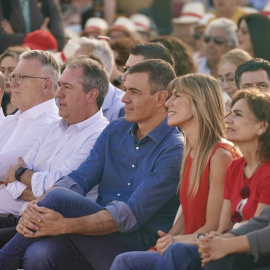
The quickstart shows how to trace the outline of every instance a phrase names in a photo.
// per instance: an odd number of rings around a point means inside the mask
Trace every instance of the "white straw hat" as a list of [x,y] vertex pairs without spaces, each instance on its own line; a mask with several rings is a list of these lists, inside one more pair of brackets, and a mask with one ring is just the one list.
[[195,2],[197,3],[185,3],[182,9],[179,17],[177,18],[172,19],[173,23],[181,23],[183,24],[188,23],[195,23],[199,21],[203,17],[205,10],[203,4],[201,3]]

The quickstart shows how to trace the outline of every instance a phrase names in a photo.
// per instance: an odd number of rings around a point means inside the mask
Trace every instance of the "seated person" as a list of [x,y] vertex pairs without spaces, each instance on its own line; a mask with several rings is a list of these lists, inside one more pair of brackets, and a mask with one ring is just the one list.
[[[108,123],[107,119],[103,116],[100,110],[101,105],[108,90],[108,77],[106,72],[99,64],[94,61],[86,59],[74,59],[69,60],[64,71],[59,80],[59,88],[56,94],[59,106],[59,115],[62,119],[51,124],[45,131],[34,146],[29,150],[24,159],[20,158],[18,164],[12,165],[6,174],[4,184],[7,185],[8,196],[0,193],[0,213],[9,213],[19,217],[21,211],[21,207],[26,204],[24,201],[30,201],[40,197],[52,187],[58,179],[76,169],[86,159],[96,140],[99,135]],[[0,219],[0,228],[4,227]]]
[[[115,259],[111,269],[154,269],[156,262],[164,251],[174,242],[195,244],[195,236],[199,233],[205,233],[218,228],[219,214],[221,210],[224,188],[224,181],[226,169],[234,157],[239,156],[232,144],[225,140],[225,125],[223,121],[225,112],[223,102],[221,90],[217,81],[213,78],[207,75],[199,74],[196,73],[176,78],[169,86],[168,89],[171,96],[167,103],[169,117],[168,125],[180,127],[184,132],[186,140],[185,153],[181,170],[180,193],[180,200],[182,208],[182,213],[168,233],[169,234],[159,231],[160,238],[153,250],[158,252],[131,252],[120,255]],[[171,269],[166,267],[162,269]]]
[[262,212],[259,217],[252,218],[251,220],[239,228],[231,231],[221,236],[210,235],[206,237],[200,237],[198,245],[199,247],[199,252],[202,258],[202,264],[205,270],[214,270],[218,269],[222,270],[226,270],[230,267],[244,270],[253,269],[258,269],[265,270],[270,268],[270,255],[269,257],[270,250],[269,246],[270,224],[269,222],[270,218],[270,208],[268,205]]
[[[226,174],[224,198],[220,219],[218,232],[222,232],[226,229],[230,229],[234,223],[244,220],[248,220],[254,216],[257,217],[261,214],[262,210],[270,204],[270,187],[269,183],[270,177],[270,156],[269,133],[270,127],[269,123],[270,107],[270,94],[262,94],[257,90],[250,90],[238,91],[232,101],[232,113],[224,119],[227,126],[227,138],[238,145],[243,155],[241,158],[234,160],[228,168]],[[172,241],[163,254],[161,251],[153,263],[153,267],[148,269],[200,269],[200,256],[197,246],[184,243],[178,243],[176,238]],[[136,265],[134,255],[133,259],[129,265]],[[132,259],[127,256],[126,261]],[[214,270],[220,268],[210,268]],[[137,269],[135,268],[125,268],[128,269]]]
[[[9,167],[17,163],[20,156],[24,156],[35,143],[50,123],[59,119],[58,112],[54,97],[58,87],[58,80],[60,73],[60,68],[52,53],[45,51],[28,51],[21,54],[20,59],[16,67],[9,77],[10,80],[12,96],[11,101],[19,110],[13,115],[6,116],[0,123],[0,181],[4,181],[4,178]],[[6,192],[5,185],[0,185],[1,195]]]
[[[29,203],[21,218],[18,226],[19,232],[0,250],[0,268],[16,267],[20,264],[21,258],[25,258],[22,263],[25,269],[34,269],[38,265],[45,267],[54,263],[56,269],[64,265],[71,269],[77,268],[82,269],[108,269],[116,255],[125,251],[136,250],[145,250],[155,243],[158,237],[157,228],[167,231],[171,226],[179,204],[175,191],[179,180],[179,172],[182,155],[183,137],[178,129],[167,126],[167,112],[165,105],[167,98],[167,86],[176,76],[172,66],[162,60],[148,60],[137,64],[129,69],[125,83],[126,92],[122,99],[125,104],[125,118],[118,119],[110,123],[104,130],[99,137],[85,162],[75,171],[56,182],[57,187],[51,190],[36,206],[36,202]],[[97,203],[82,197],[97,184],[99,184]],[[29,215],[33,210],[40,221],[29,219]],[[54,237],[38,238],[45,235]],[[16,248],[12,245],[16,242]]]

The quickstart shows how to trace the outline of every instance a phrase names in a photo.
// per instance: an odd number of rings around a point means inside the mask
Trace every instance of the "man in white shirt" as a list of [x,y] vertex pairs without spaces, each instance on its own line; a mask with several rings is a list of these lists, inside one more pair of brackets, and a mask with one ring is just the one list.
[[[4,178],[10,166],[17,163],[19,156],[24,156],[42,134],[46,128],[50,123],[59,119],[58,112],[54,97],[58,87],[58,81],[60,73],[60,68],[52,53],[44,51],[28,51],[22,54],[16,68],[10,76],[12,97],[11,101],[19,110],[13,115],[8,116],[0,122],[0,181],[4,181]],[[0,184],[0,196],[2,200],[8,195],[5,184]]]
[[1,105],[2,100],[5,88],[5,80],[3,75],[1,71],[0,72],[0,121],[5,118]]
[[[24,156],[37,140],[46,128],[51,122],[59,119],[57,107],[54,100],[55,94],[58,88],[58,81],[60,73],[60,68],[52,53],[45,51],[28,51],[20,55],[20,59],[12,74],[10,74],[12,96],[11,101],[19,110],[13,115],[8,116],[0,122],[0,181],[3,181],[6,173],[10,166],[18,162],[18,156]],[[0,184],[0,189],[3,188]]]
[[79,58],[81,59],[70,59],[64,71],[59,80],[59,89],[56,94],[59,106],[59,115],[62,119],[52,123],[25,156],[24,159],[20,158],[18,164],[11,166],[5,177],[5,184],[8,184],[7,188],[8,196],[3,197],[0,191],[0,213],[10,213],[18,216],[21,210],[27,203],[23,201],[30,201],[41,196],[51,188],[59,178],[68,174],[72,171],[77,169],[82,162],[86,159],[97,138],[108,123],[107,119],[102,114],[101,107],[108,90],[109,81],[107,72],[94,60]]

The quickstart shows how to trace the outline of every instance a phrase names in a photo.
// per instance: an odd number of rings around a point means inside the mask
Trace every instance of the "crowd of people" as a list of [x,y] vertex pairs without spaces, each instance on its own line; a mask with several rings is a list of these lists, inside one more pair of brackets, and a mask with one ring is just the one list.
[[71,270],[75,269],[118,270],[134,269],[159,270],[270,269],[270,17],[270,0],[249,1],[229,0],[197,1],[167,1],[81,0],[60,1],[54,0],[1,0],[0,8],[0,270],[33,269]]

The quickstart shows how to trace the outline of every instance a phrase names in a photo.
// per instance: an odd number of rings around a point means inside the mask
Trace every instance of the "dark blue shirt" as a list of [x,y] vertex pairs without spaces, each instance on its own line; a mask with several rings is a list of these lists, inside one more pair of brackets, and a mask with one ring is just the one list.
[[81,194],[86,195],[95,185],[99,184],[97,203],[103,206],[110,212],[119,228],[119,232],[126,233],[131,232],[141,227],[146,231],[156,235],[158,229],[168,231],[172,225],[179,203],[177,194],[177,188],[179,181],[180,164],[182,159],[183,141],[183,134],[175,128],[167,126],[167,118],[146,136],[139,141],[137,140],[135,135],[138,127],[136,123],[127,122],[123,117],[114,121],[107,126],[97,140],[87,159],[80,166],[77,170],[62,178],[55,185],[69,188]]

